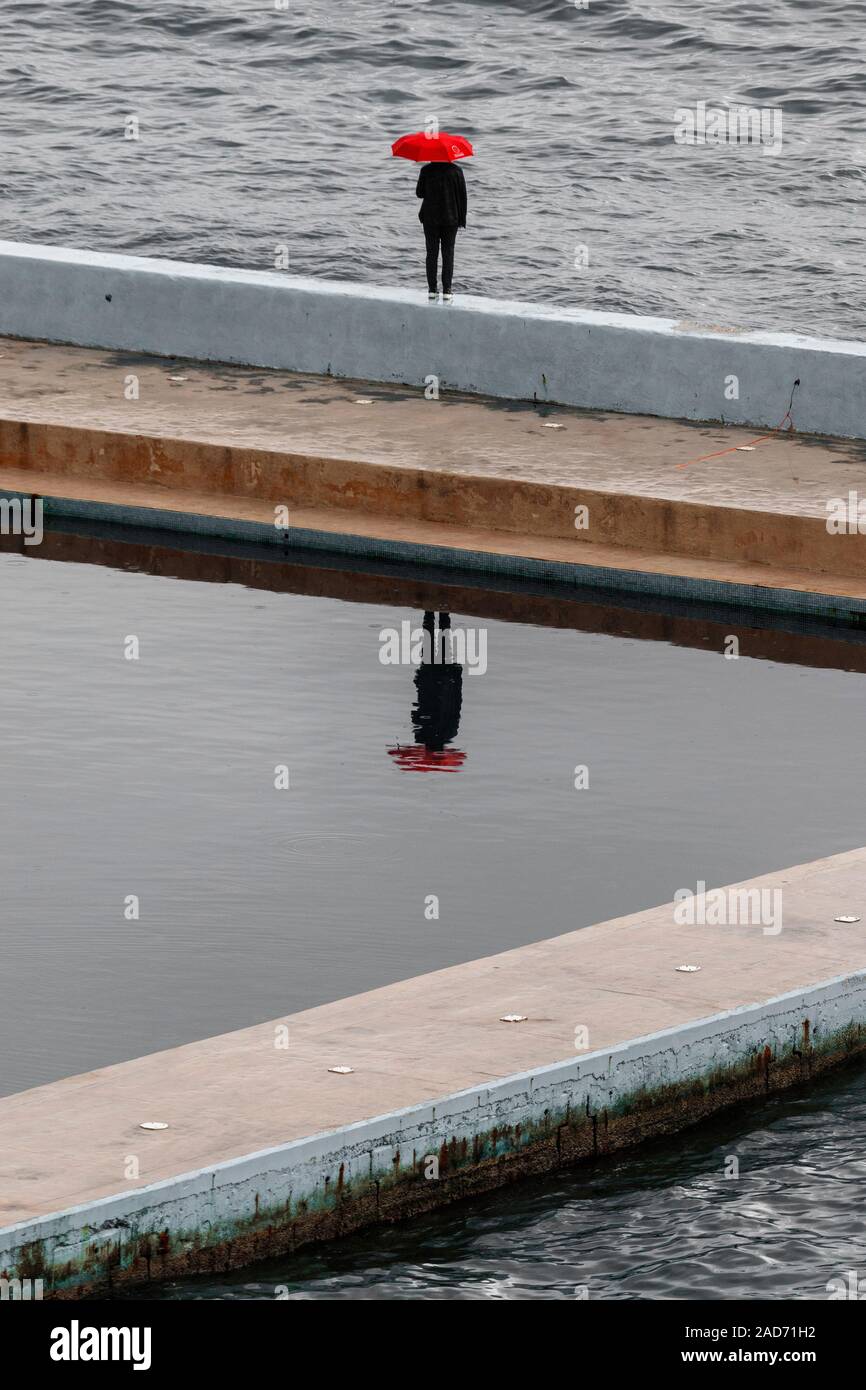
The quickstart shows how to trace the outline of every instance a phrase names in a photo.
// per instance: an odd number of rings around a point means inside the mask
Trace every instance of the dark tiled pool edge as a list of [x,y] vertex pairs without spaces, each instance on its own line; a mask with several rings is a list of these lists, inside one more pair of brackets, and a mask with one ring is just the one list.
[[[134,527],[156,528],[171,532],[303,550],[462,570],[531,581],[545,581],[570,586],[767,611],[808,615],[854,626],[866,625],[866,598],[652,572],[555,561],[515,555],[297,527],[279,530],[270,524],[220,516],[97,501],[42,496],[46,520],[66,518]],[[33,495],[0,489],[0,499],[26,498]]]

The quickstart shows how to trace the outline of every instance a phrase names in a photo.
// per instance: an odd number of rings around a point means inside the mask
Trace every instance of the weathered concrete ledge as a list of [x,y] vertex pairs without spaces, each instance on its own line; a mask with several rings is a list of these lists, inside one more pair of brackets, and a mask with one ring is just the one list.
[[[452,307],[429,306],[423,292],[291,276],[281,272],[244,270],[0,241],[0,333],[50,341],[421,386],[434,375],[444,387],[519,400],[547,401],[585,408],[775,428],[785,415],[796,380],[798,428],[811,433],[866,438],[866,393],[862,390],[866,344],[679,321],[459,296]],[[738,395],[732,400],[731,377],[737,377]]]
[[185,363],[172,369],[156,358],[117,356],[6,339],[0,390],[0,494],[43,498],[48,516],[104,521],[309,549],[425,563],[644,594],[790,611],[859,622],[866,611],[866,537],[856,529],[832,535],[827,527],[827,504],[866,484],[863,444],[783,435],[753,447],[747,431],[620,415],[601,415],[452,396],[429,402],[421,392]]
[[[44,1279],[48,1296],[75,1297],[190,1272],[226,1268],[379,1223],[407,1217],[529,1175],[624,1149],[652,1136],[672,1133],[732,1104],[784,1090],[866,1051],[866,948],[862,912],[866,880],[866,850],[857,850],[737,885],[737,892],[781,894],[779,931],[760,925],[687,925],[676,921],[671,904],[247,1029],[38,1088],[0,1101],[0,1276]],[[139,1123],[156,1118],[170,1128],[146,1135]],[[124,1177],[133,1158],[140,1167],[137,1183]],[[500,1021],[509,1012],[527,1015],[521,1024]],[[682,963],[698,963],[699,973],[678,972]]]

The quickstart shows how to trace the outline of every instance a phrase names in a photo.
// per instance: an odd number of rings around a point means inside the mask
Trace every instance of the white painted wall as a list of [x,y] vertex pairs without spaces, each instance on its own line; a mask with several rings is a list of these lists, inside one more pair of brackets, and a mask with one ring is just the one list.
[[[580,407],[774,427],[785,416],[794,380],[802,383],[795,397],[794,422],[799,431],[866,438],[866,344],[770,333],[721,330],[667,320],[458,296],[453,306],[429,305],[424,292],[295,277],[279,272],[247,271],[0,241],[0,334],[179,357],[230,362],[421,386],[428,375],[438,376],[443,387],[509,398],[546,400]],[[739,399],[725,399],[726,377],[738,377]]]

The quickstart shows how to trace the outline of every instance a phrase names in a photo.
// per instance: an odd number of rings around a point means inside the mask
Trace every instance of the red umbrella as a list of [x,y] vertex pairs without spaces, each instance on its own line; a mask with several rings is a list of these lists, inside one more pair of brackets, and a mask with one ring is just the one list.
[[453,162],[473,155],[474,151],[470,142],[462,136],[441,132],[437,135],[430,135],[426,132],[422,131],[400,137],[392,146],[392,155],[418,162]]
[[420,772],[433,770],[446,771],[457,771],[466,759],[466,753],[458,749],[430,750],[421,745],[391,747],[387,750],[403,770]]

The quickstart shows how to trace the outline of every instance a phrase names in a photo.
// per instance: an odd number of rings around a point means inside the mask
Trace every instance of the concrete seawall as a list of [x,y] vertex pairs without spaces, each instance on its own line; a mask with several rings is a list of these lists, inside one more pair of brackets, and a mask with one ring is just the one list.
[[422,292],[290,276],[281,272],[251,271],[0,241],[0,334],[57,342],[422,386],[433,376],[446,388],[519,400],[546,401],[585,408],[775,428],[785,416],[796,380],[796,428],[809,433],[866,438],[866,392],[862,391],[866,345],[672,320],[459,296],[452,307],[428,304]]
[[[653,1136],[673,1133],[732,1104],[782,1091],[866,1051],[866,950],[862,924],[866,850],[857,850],[739,884],[727,894],[780,893],[779,931],[740,920],[725,926],[677,923],[672,904],[312,1009],[301,1014],[48,1085],[0,1100],[0,1277],[43,1279],[48,1297],[75,1297],[191,1272],[228,1268],[380,1223],[411,1216],[527,1176],[622,1150]],[[169,1128],[144,1135],[144,1120],[163,1120]],[[132,1156],[141,1166],[137,1184],[125,1177]],[[683,974],[681,963],[698,963],[700,971]]]

